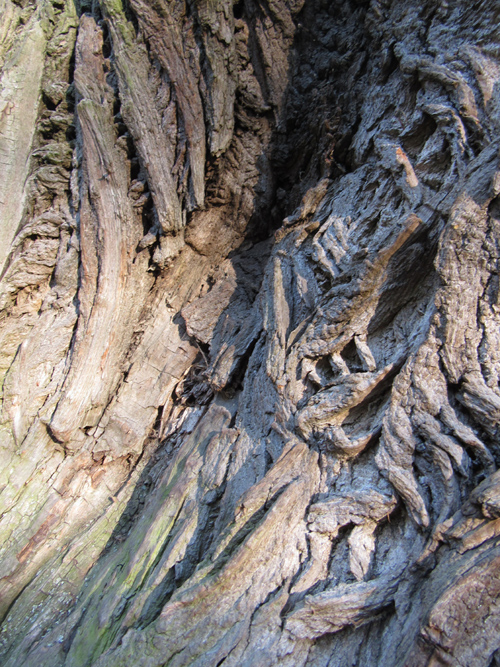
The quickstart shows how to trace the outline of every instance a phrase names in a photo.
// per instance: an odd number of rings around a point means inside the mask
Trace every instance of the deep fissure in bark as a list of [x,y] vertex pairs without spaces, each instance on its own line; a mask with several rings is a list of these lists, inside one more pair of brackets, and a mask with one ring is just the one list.
[[287,665],[299,667],[459,664],[486,667],[498,663],[499,475],[500,369],[498,132],[500,128],[498,10],[492,3],[292,0],[174,0],[4,2],[0,12],[0,374],[3,382],[0,434],[0,656],[8,667]]

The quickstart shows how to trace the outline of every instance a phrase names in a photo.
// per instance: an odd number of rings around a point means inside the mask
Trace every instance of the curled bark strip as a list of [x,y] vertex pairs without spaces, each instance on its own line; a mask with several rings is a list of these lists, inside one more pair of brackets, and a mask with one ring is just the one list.
[[500,177],[498,152],[500,67],[497,2],[358,0],[0,0],[0,662],[7,667],[202,667],[262,665],[288,667],[456,664],[489,667],[498,662],[498,599],[500,364]]

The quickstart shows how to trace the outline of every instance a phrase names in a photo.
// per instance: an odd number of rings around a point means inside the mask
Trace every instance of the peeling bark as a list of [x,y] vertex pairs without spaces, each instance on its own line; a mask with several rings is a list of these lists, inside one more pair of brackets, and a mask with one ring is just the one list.
[[496,3],[290,0],[41,0],[0,0],[0,370],[2,394],[0,433],[0,657],[6,667],[68,667],[270,665],[300,667],[461,665],[487,667],[499,664],[500,463],[499,130],[500,49]]

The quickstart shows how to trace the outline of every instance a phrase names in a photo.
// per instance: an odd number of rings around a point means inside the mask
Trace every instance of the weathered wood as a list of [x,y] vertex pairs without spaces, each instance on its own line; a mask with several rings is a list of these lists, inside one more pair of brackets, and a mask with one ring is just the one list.
[[496,3],[405,1],[201,0],[0,0],[0,380],[0,662],[7,667],[236,666],[306,667],[459,665],[490,667],[500,664],[499,615],[500,465],[499,127],[500,46]]

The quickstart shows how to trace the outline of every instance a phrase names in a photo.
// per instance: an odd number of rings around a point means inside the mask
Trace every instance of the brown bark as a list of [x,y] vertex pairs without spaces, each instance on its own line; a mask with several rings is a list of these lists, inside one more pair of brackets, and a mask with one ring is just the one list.
[[309,667],[454,665],[494,667],[500,660],[500,479],[499,132],[500,128],[498,8],[493,2],[230,0],[0,0],[0,365],[2,381],[0,460],[0,656],[7,667],[288,665]]

